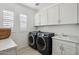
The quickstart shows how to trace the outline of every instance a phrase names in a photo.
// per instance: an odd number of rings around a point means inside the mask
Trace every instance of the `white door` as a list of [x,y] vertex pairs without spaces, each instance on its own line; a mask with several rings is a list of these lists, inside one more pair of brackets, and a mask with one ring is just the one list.
[[38,12],[35,16],[35,26],[39,26],[40,24],[40,14]]
[[56,5],[54,6],[53,6],[49,8],[48,9],[48,13],[47,11],[48,17],[48,25],[54,25],[58,24],[59,16],[59,7],[60,6]]
[[60,4],[60,17],[61,23],[59,24],[76,24],[77,22],[77,4],[75,3],[62,3],[64,4]]
[[41,25],[47,25],[47,10],[42,10],[40,13],[40,17],[41,23],[40,21]]

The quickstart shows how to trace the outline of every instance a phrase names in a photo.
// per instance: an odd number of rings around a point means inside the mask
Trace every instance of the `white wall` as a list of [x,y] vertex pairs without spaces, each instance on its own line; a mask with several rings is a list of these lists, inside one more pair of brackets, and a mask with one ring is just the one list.
[[53,25],[49,26],[43,26],[37,27],[37,30],[39,30],[47,32],[59,33],[63,33],[67,35],[75,36],[79,36],[78,31],[79,33],[79,25],[74,24],[76,25],[72,24],[74,25],[61,25],[51,26]]
[[[0,4],[0,23],[2,19],[2,15],[1,11],[4,9],[11,10],[9,11],[14,11],[15,13],[14,26],[13,30],[14,28],[14,30],[11,34],[12,39],[17,43],[18,47],[19,48],[24,47],[28,45],[27,42],[28,39],[27,38],[28,32],[31,31],[35,30],[34,26],[33,28],[34,23],[33,25],[34,21],[33,23],[35,12],[36,14],[36,11],[31,9],[31,8],[26,7],[20,4],[16,4],[12,3],[14,4],[10,3],[4,3]],[[20,31],[20,27],[19,16],[20,13],[26,14],[28,18],[27,23],[27,30],[25,31]]]

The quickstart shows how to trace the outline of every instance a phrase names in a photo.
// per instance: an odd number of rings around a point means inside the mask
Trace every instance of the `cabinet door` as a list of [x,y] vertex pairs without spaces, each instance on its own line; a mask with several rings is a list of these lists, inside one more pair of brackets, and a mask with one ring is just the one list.
[[78,10],[78,16],[77,14],[78,20],[78,24],[79,22],[79,2],[77,5],[78,7],[77,12]]
[[60,50],[61,44],[58,40],[54,39],[52,40],[53,42],[52,48],[53,46],[52,50],[52,54],[55,55],[61,55],[61,48]]
[[78,56],[79,54],[79,44],[77,44],[77,51],[76,52]]
[[75,47],[71,46],[74,44],[71,45],[71,42],[70,45],[65,45],[64,43],[62,47],[63,51],[62,50],[63,53],[61,54],[66,55],[76,55],[76,45]]
[[76,53],[76,44],[75,43],[67,42],[59,40],[54,39],[53,42],[53,54],[57,55],[61,55],[59,54],[64,55],[75,55]]
[[55,6],[48,8],[48,13],[47,11],[48,15],[48,25],[53,25],[58,24],[59,16],[59,7],[60,6],[56,5]]
[[77,4],[75,3],[62,3],[64,4],[60,4],[60,20],[61,20],[60,24],[76,24],[77,22]]
[[63,55],[76,55],[76,44],[71,42],[61,41],[62,47],[62,49],[61,50]]
[[35,16],[35,26],[39,26],[40,24],[40,14],[38,12]]
[[44,10],[40,12],[40,15],[41,19],[40,17],[41,23],[40,21],[41,25],[47,25],[47,10]]

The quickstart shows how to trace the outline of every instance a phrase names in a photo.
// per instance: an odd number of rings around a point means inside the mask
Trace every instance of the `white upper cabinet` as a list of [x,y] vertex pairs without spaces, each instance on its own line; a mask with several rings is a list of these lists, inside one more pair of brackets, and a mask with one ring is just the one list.
[[57,5],[53,6],[47,9],[49,10],[47,12],[48,16],[48,25],[53,25],[58,24],[59,16],[59,7],[60,6]]
[[44,10],[40,12],[40,25],[47,25],[47,10]]
[[38,12],[35,16],[35,26],[39,26],[40,24],[40,14]]
[[77,4],[75,3],[63,3],[65,4],[60,4],[60,20],[61,20],[60,24],[76,24],[77,22]]
[[38,13],[35,17],[35,26],[39,26],[42,25],[40,26],[45,25],[56,25],[63,24],[61,25],[66,24],[75,24],[79,23],[79,15],[78,17],[79,13],[79,10],[78,12],[79,8],[79,4],[75,3],[61,3],[63,4],[59,4],[53,5],[49,7],[38,12]]

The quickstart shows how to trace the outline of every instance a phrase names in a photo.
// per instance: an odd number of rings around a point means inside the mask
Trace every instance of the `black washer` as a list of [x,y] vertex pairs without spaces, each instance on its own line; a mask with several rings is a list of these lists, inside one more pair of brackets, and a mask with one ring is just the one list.
[[44,55],[51,55],[52,53],[52,38],[50,37],[54,36],[54,32],[53,34],[47,33],[41,32],[43,33],[39,32],[41,33],[38,33],[38,36],[36,42],[37,48],[40,53]]

